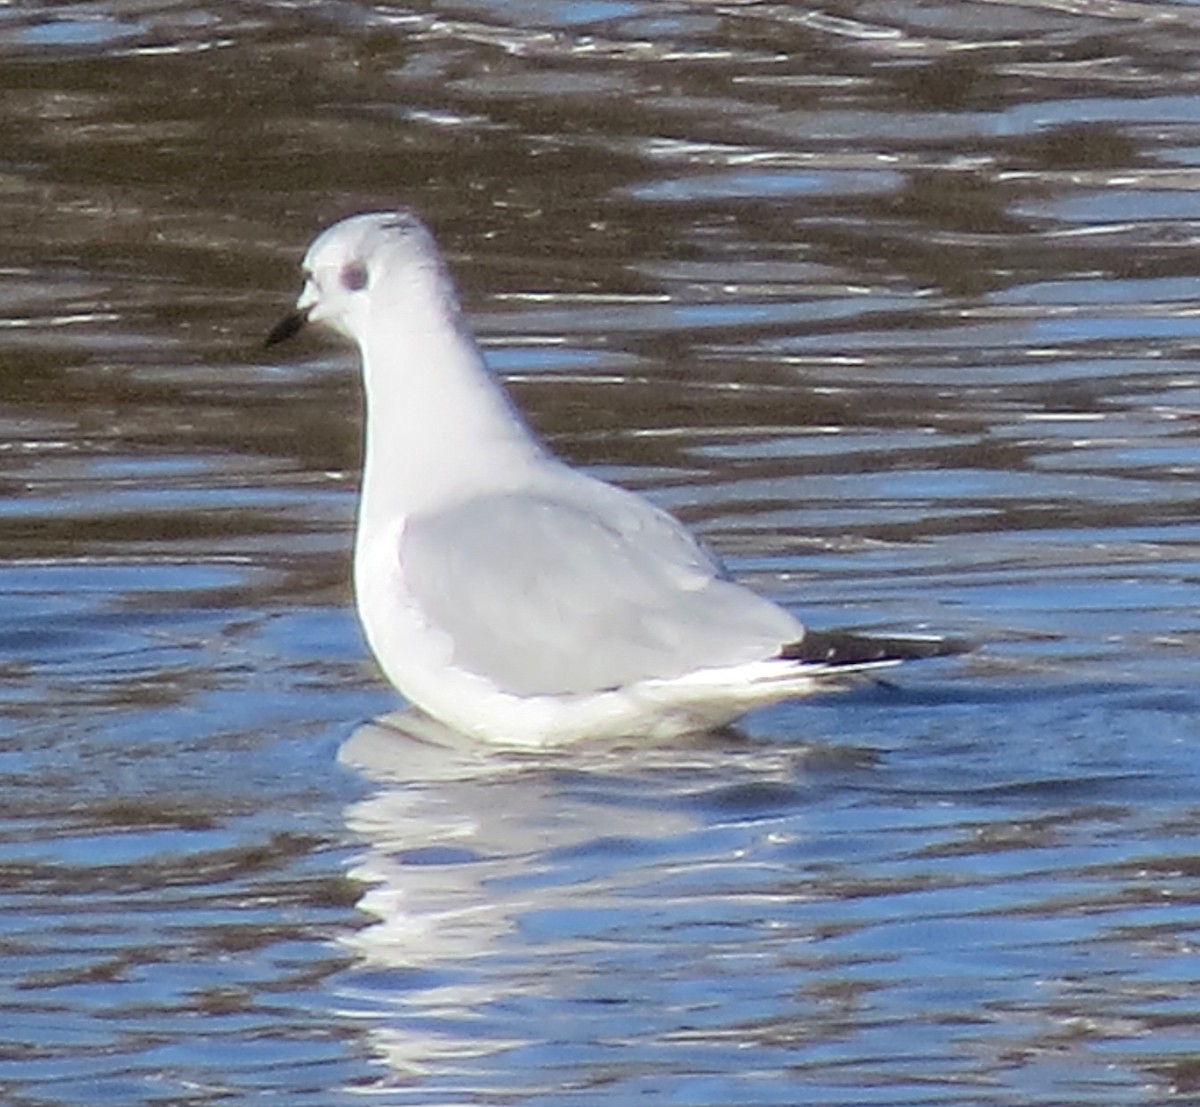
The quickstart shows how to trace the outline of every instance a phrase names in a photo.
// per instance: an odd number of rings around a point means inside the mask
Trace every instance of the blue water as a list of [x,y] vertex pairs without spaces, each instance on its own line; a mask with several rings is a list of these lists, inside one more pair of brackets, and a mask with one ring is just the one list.
[[[308,1104],[1051,1105],[1200,1103],[1200,731],[1195,322],[1196,150],[1200,148],[1200,16],[1190,3],[961,3],[916,5],[482,4],[10,4],[0,15],[7,131],[0,294],[0,1101],[18,1106]],[[400,202],[420,207],[444,244],[492,363],[557,452],[678,512],[748,581],[816,625],[949,632],[980,644],[971,656],[908,667],[850,692],[755,713],[740,733],[672,747],[591,747],[536,756],[487,751],[413,728],[375,671],[354,622],[347,581],[358,463],[359,393],[347,351],[315,342],[268,355],[260,340],[294,295],[303,243],[338,214]]]

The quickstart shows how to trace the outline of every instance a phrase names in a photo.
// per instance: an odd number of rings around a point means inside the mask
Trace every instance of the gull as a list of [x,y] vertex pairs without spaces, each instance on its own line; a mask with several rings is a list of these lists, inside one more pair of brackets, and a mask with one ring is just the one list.
[[960,652],[953,640],[920,636],[880,639],[807,631],[791,612],[732,580],[718,559],[676,519],[632,491],[603,482],[560,461],[535,437],[486,363],[464,317],[451,277],[431,234],[412,212],[400,210],[351,216],[322,231],[304,255],[302,290],[294,307],[266,337],[268,346],[290,337],[307,324],[322,324],[358,345],[365,396],[365,448],[352,564],[356,606],[368,645],[385,675],[411,706],[473,740],[510,746],[551,747],[592,738],[666,740],[721,728],[753,708],[844,685],[848,676],[913,658]]

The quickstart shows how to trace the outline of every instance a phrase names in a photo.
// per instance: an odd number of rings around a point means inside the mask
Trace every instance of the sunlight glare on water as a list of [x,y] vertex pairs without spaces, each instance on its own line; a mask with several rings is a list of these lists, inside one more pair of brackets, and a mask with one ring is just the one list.
[[[1200,7],[1166,0],[783,4],[463,3],[13,3],[0,8],[0,87],[6,124],[0,263],[0,596],[0,774],[0,1099],[17,1107],[229,1103],[533,1104],[1156,1105],[1200,1097],[1198,557],[1197,243],[1200,239]],[[847,694],[758,712],[735,734],[673,748],[587,748],[535,756],[477,750],[447,735],[367,722],[400,706],[374,670],[355,626],[347,578],[359,459],[360,397],[349,351],[314,339],[266,354],[260,340],[295,295],[303,245],[333,218],[400,203],[420,210],[443,244],[489,358],[556,452],[677,512],[746,580],[816,625],[957,633],[982,645],[972,657],[905,669]]]

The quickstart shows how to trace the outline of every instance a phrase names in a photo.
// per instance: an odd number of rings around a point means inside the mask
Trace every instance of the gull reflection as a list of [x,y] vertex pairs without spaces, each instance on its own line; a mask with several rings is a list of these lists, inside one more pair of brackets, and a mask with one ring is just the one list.
[[375,784],[371,794],[346,809],[347,826],[366,846],[349,874],[366,888],[358,904],[368,921],[344,941],[360,959],[351,999],[354,1013],[369,1019],[371,1039],[393,1072],[412,1080],[435,1066],[443,1075],[451,1059],[481,1058],[521,1043],[497,1004],[513,995],[537,996],[556,986],[555,966],[540,961],[538,933],[555,911],[585,912],[612,903],[631,861],[618,843],[634,840],[643,845],[694,829],[695,815],[655,791],[644,774],[656,765],[671,772],[662,782],[675,794],[689,763],[688,751],[609,749],[539,754],[485,748],[416,713],[403,712],[360,727],[341,748],[338,758]]
[[[665,953],[700,903],[704,917],[723,917],[719,888],[709,889],[710,875],[729,865],[742,872],[759,834],[779,832],[772,813],[786,820],[806,801],[805,766],[862,767],[863,750],[777,746],[724,734],[691,744],[592,746],[536,754],[483,747],[417,714],[405,712],[362,726],[342,747],[339,758],[372,784],[371,794],[347,808],[347,825],[364,846],[350,873],[364,888],[359,904],[366,923],[345,940],[357,957],[346,1012],[364,1019],[371,1041],[397,1081],[422,1084],[436,1077],[441,1093],[475,1087],[483,1069],[500,1085],[520,1081],[521,1060],[553,1040],[569,1055],[595,1035],[574,1041],[562,1011],[607,1010],[592,1003],[597,991],[643,994],[648,984],[634,958],[612,960],[613,952],[647,945]],[[689,896],[679,899],[678,880],[695,885]]]

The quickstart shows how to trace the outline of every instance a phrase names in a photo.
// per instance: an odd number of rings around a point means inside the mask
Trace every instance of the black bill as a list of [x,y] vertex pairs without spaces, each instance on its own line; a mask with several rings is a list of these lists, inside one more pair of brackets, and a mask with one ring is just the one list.
[[302,329],[307,321],[308,314],[306,310],[294,309],[283,317],[275,327],[269,332],[264,341],[264,346],[268,347],[284,341],[292,337]]

